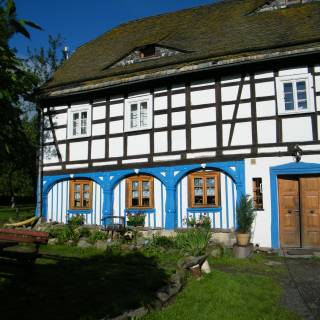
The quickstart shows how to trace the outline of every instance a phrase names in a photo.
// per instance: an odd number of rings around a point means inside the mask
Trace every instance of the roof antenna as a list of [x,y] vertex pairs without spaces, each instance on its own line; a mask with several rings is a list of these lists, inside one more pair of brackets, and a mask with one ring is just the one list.
[[62,51],[62,55],[63,53],[64,60],[68,60],[69,58],[69,51],[67,46],[66,45]]

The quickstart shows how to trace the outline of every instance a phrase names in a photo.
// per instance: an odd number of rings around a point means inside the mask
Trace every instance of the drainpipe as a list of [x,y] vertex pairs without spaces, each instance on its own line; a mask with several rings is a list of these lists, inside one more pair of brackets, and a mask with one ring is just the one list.
[[37,186],[37,198],[36,215],[40,217],[42,217],[42,190],[43,182],[42,184],[43,178],[42,174],[43,154],[43,112],[40,106],[39,105],[37,106],[38,112],[38,128],[39,136],[38,138],[39,144],[37,152],[38,171]]

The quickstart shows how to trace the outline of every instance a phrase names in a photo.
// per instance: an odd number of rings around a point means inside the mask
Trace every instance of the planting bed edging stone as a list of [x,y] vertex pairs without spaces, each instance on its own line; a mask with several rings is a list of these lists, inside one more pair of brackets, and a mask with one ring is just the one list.
[[103,318],[100,320],[121,320],[138,319],[146,316],[149,312],[153,310],[160,309],[168,304],[172,298],[180,292],[183,288],[186,282],[186,278],[187,270],[191,268],[196,265],[202,266],[207,260],[207,255],[195,257],[190,256],[183,258],[178,261],[177,266],[176,272],[172,275],[168,284],[156,291],[155,296],[148,306],[140,307],[136,309],[127,311],[120,315],[113,318]]

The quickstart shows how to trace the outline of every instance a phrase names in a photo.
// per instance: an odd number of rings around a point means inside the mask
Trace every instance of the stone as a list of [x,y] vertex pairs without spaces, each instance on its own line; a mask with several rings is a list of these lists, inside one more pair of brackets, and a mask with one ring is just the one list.
[[165,289],[163,288],[162,288],[158,290],[155,295],[157,298],[158,299],[163,303],[167,301],[169,298],[169,296],[167,292],[163,290]]
[[55,245],[59,243],[57,242],[59,242],[57,238],[52,238],[48,240],[48,245]]
[[139,237],[138,239],[137,237],[136,245],[139,246],[144,246],[145,244],[146,239],[145,239],[141,237]]
[[201,270],[202,272],[207,274],[210,273],[211,273],[211,269],[207,259],[206,259],[202,265],[201,266]]
[[205,255],[201,256],[195,257],[192,256],[189,256],[182,258],[178,261],[178,268],[182,269],[186,269],[190,268],[195,265],[199,264],[200,265],[206,260],[207,256]]
[[131,230],[127,231],[126,231],[124,235],[124,238],[127,240],[132,240],[134,236],[134,235],[133,231],[129,231]]
[[140,307],[140,308],[127,312],[127,317],[128,315],[129,319],[138,319],[143,317],[147,315],[149,310],[144,307]]
[[109,240],[97,240],[94,246],[98,249],[101,250],[106,251],[104,250],[108,250],[107,249],[110,244],[111,243],[107,241]]
[[73,240],[68,240],[66,244],[68,246],[74,246],[75,245],[75,241]]
[[282,262],[276,261],[269,261],[265,262],[265,265],[270,266],[278,266],[282,265]]
[[207,254],[212,257],[221,257],[223,254],[223,248],[220,246],[214,245],[216,246],[209,246],[207,249]]
[[244,259],[250,257],[252,255],[253,251],[253,245],[251,244],[247,246],[239,246],[235,244],[233,247],[233,253],[236,258]]
[[93,245],[89,243],[85,238],[81,238],[78,243],[77,246],[77,247],[82,248],[91,248],[92,246]]

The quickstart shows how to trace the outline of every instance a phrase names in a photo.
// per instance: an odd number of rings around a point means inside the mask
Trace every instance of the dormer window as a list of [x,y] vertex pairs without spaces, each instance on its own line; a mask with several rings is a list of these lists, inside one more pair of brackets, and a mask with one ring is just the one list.
[[155,45],[148,45],[144,47],[139,50],[140,58],[143,59],[155,56],[156,51],[155,49]]

